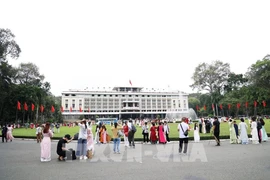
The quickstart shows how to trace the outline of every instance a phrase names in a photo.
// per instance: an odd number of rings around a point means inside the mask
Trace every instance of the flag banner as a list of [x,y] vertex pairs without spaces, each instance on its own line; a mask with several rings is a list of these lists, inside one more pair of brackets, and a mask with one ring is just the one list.
[[64,112],[63,106],[61,106],[61,112]]
[[18,100],[17,105],[17,110],[21,110],[21,104]]
[[262,103],[264,108],[265,106],[266,108],[266,102],[264,101]]
[[231,104],[228,104],[228,109],[231,109]]
[[237,108],[239,109],[241,105],[240,103],[237,103]]
[[27,111],[28,111],[28,106],[25,101],[24,106],[24,110]]
[[204,105],[204,109],[206,112],[206,105]]
[[88,106],[88,112],[90,112],[90,108]]
[[132,87],[132,83],[130,79],[129,82]]
[[198,105],[196,105],[196,110],[199,111],[200,109]]
[[55,111],[55,110],[54,106],[51,106],[51,112],[54,113]]
[[223,108],[222,104],[220,104],[220,108],[222,111]]
[[82,112],[82,108],[80,106],[79,111]]
[[257,107],[257,101],[254,101],[254,107]]
[[72,112],[72,107],[70,107],[70,112]]
[[31,106],[31,110],[34,111],[35,107],[35,106],[32,102]]
[[248,108],[248,102],[246,102],[245,105],[246,108]]
[[214,109],[214,104],[212,104],[212,108],[214,111],[215,107]]
[[43,113],[44,111],[44,106],[42,104],[40,107],[40,112]]

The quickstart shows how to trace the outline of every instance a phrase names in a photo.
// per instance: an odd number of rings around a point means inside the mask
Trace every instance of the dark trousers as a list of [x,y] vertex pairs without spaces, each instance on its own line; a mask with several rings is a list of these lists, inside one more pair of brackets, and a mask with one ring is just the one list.
[[217,145],[221,145],[220,144],[219,132],[214,132],[214,136],[216,137]]
[[7,143],[7,140],[6,135],[2,135],[2,142],[4,142],[4,138],[5,139]]
[[199,133],[202,133],[202,124],[199,124]]
[[129,146],[134,146],[135,148],[134,139],[134,132],[130,131],[129,130],[128,135]]
[[261,139],[262,135],[261,137],[261,131],[259,130],[262,130],[257,128],[258,135],[259,141],[260,144],[262,140],[262,137]]
[[143,141],[146,142],[146,140],[148,144],[149,140],[149,133],[143,133]]
[[66,157],[66,151],[58,151],[57,153],[58,155],[64,157],[62,158]]
[[169,134],[167,132],[166,134],[166,138],[167,142],[170,142]]
[[179,153],[183,152],[182,151],[183,143],[184,141],[184,149],[183,153],[187,153],[188,143],[188,138],[179,138]]

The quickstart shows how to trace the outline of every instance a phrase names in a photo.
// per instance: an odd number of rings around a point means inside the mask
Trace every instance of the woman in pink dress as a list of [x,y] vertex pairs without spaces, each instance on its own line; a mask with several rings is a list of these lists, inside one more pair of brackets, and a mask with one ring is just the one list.
[[165,144],[166,143],[166,139],[164,133],[163,123],[160,122],[158,128],[159,143]]
[[43,136],[43,139],[41,143],[41,162],[46,162],[51,161],[51,138],[53,135],[52,131],[50,129],[50,123],[47,122],[45,125],[45,127],[42,132]]
[[92,150],[92,154],[94,154],[94,143],[92,130],[92,126],[90,124],[87,128],[87,150]]
[[6,137],[8,142],[9,140],[11,143],[14,138],[12,134],[13,129],[10,124],[9,124],[7,128],[8,129],[7,132]]

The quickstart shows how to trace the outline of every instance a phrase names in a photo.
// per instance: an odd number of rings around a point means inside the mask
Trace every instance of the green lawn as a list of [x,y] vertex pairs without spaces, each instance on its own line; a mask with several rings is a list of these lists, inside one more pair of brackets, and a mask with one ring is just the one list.
[[[69,128],[69,127],[62,126],[60,129],[60,133],[54,133],[54,137],[57,138],[62,137],[66,134],[70,134],[72,136],[78,132],[79,131],[79,127],[78,126]],[[29,136],[35,137],[35,129],[33,129],[27,128],[29,129],[22,128],[16,129],[14,129],[13,132],[14,137],[18,136],[19,137],[24,136],[31,137]],[[178,123],[169,123],[169,124],[171,131],[169,137],[172,138],[178,138],[178,133],[177,129]],[[229,136],[229,128],[228,123],[224,122],[222,122],[220,128],[220,136]],[[142,138],[142,130],[138,125],[137,127],[137,131],[135,135],[135,138],[138,139]],[[265,123],[265,128],[268,134],[269,132],[270,134],[270,124],[269,120],[266,120]],[[200,134],[201,137],[208,137],[213,135],[209,134]],[[107,124],[107,132],[111,135],[112,133],[109,126]],[[189,133],[189,137],[193,137],[193,131],[190,131]],[[95,127],[97,126],[93,126],[93,132],[95,131]],[[250,129],[249,127],[248,133],[250,134]],[[248,125],[249,126],[247,119],[246,122]],[[191,128],[193,128],[193,124],[192,123]],[[237,124],[240,122],[238,119]]]

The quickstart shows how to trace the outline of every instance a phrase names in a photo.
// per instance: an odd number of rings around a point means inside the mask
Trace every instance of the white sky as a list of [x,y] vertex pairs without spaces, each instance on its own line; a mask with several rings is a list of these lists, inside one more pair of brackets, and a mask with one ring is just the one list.
[[245,73],[250,65],[270,53],[270,25],[269,21],[270,13],[270,1],[230,0],[225,1],[209,0],[193,0],[189,1],[173,0],[164,1],[156,0],[97,0],[93,1],[87,0],[48,0],[44,1],[30,0],[2,0],[0,11],[0,28],[9,28],[15,35],[22,52],[18,60],[9,60],[12,65],[30,62],[34,63],[40,68],[40,72],[45,75],[47,81],[51,83],[51,92],[55,95],[61,95],[62,91],[70,89],[81,89],[97,87],[129,86],[129,79],[133,85],[150,88],[167,88],[176,89],[190,93],[192,89],[188,86],[193,83],[191,77],[199,63],[205,62],[210,63],[214,60],[219,60],[230,63],[232,72],[239,73]]

